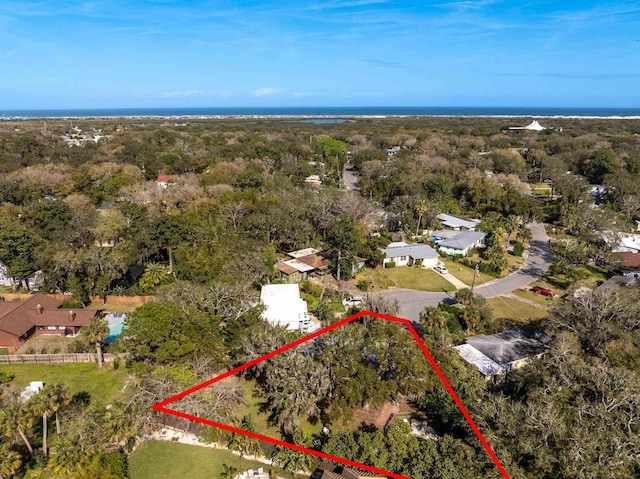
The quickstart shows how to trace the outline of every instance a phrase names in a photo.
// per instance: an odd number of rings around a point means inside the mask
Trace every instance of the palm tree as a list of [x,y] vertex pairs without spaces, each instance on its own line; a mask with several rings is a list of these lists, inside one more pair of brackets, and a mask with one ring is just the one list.
[[21,404],[15,404],[0,411],[0,431],[7,437],[11,438],[15,442],[16,434],[20,436],[31,455],[33,455],[33,448],[26,435],[25,431],[29,430],[33,425],[33,416],[30,411]]
[[60,425],[58,413],[58,409],[69,402],[66,393],[66,388],[59,383],[54,385],[45,385],[43,389],[32,399],[34,410],[37,414],[42,414],[42,428],[43,432],[42,441],[42,451],[46,457],[48,450],[47,446],[48,426],[48,419],[51,414],[55,412],[56,420],[56,431],[59,438],[60,432]]
[[147,291],[152,289],[158,285],[163,280],[170,274],[169,269],[165,266],[159,263],[150,262],[146,266],[145,271],[140,280],[140,285]]
[[55,415],[56,429],[56,433],[59,438],[61,430],[60,424],[59,415],[58,411],[62,407],[68,405],[71,399],[68,395],[67,389],[65,385],[58,383],[50,386],[52,401],[51,400],[52,411]]
[[13,450],[6,444],[0,443],[0,479],[6,479],[15,475],[22,465],[22,459],[19,453]]
[[90,325],[86,326],[81,329],[81,333],[86,337],[89,342],[95,344],[98,365],[101,369],[103,365],[102,342],[109,334],[109,327],[106,321],[97,317],[92,317]]
[[132,416],[131,411],[123,403],[117,402],[107,406],[103,418],[103,427],[107,440],[116,442],[122,444],[137,433],[138,424]]
[[520,219],[515,215],[508,215],[504,220],[504,229],[507,234],[507,241],[506,245],[509,246],[512,234],[517,232],[520,223]]
[[418,236],[421,224],[422,218],[424,214],[427,210],[427,205],[425,200],[423,199],[422,199],[418,201],[414,207],[415,212],[418,214],[418,223],[416,231],[416,236]]
[[222,464],[223,468],[223,470],[220,474],[220,479],[231,479],[236,476],[239,471],[238,470],[238,469],[232,466],[228,466],[227,464]]

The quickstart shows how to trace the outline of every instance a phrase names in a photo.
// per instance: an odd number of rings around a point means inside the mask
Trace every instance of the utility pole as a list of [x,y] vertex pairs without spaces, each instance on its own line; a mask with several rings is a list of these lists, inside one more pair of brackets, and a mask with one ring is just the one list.
[[474,269],[474,273],[471,288],[471,292],[473,293],[475,282],[476,277],[478,270],[478,266],[476,265]]

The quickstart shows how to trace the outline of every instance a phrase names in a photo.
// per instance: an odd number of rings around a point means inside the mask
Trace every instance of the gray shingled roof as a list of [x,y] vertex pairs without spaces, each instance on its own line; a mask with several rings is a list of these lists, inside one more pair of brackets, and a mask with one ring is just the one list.
[[482,232],[468,231],[463,231],[457,235],[453,238],[442,241],[437,245],[440,247],[445,247],[455,249],[463,250],[471,246],[475,245],[476,242],[485,238],[486,233]]
[[548,335],[541,333],[534,336],[528,336],[521,329],[516,329],[495,334],[490,336],[484,335],[473,336],[466,339],[465,343],[472,346],[477,350],[500,365],[504,365],[515,361],[548,352],[551,339]]
[[385,254],[387,258],[404,256],[408,256],[414,259],[420,259],[438,257],[440,256],[434,249],[427,245],[423,244],[412,244],[404,246],[399,246],[382,249],[380,250]]

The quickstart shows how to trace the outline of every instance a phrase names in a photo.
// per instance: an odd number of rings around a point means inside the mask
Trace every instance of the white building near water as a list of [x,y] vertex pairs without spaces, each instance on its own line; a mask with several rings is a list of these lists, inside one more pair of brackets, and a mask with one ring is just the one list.
[[300,296],[299,289],[297,284],[270,284],[262,286],[260,301],[265,307],[263,314],[263,318],[274,325],[285,325],[289,331],[309,332],[315,325],[312,321],[308,313],[307,304]]

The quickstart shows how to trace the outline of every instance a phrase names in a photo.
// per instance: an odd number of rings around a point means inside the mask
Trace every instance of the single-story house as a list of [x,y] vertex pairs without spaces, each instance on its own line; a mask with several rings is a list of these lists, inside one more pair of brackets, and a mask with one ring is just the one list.
[[48,295],[37,293],[23,301],[0,301],[0,348],[6,348],[9,353],[13,353],[26,341],[32,336],[49,335],[67,336],[77,334],[83,326],[89,325],[93,317],[101,311],[92,309],[65,310],[61,309],[62,301]]
[[545,333],[538,333],[530,335],[519,329],[515,329],[491,335],[479,335],[466,338],[465,343],[455,347],[462,359],[478,368],[486,378],[490,379],[522,367],[535,358],[541,357],[548,352],[550,348],[551,338]]
[[640,276],[640,253],[628,252],[619,252],[611,255],[611,260],[614,266],[614,269],[619,270],[625,276]]
[[9,276],[7,272],[7,267],[4,263],[0,262],[0,285],[5,286],[12,286],[12,280]]
[[479,247],[483,245],[486,237],[486,233],[473,231],[461,231],[459,234],[452,238],[443,240],[438,243],[439,251],[448,255],[466,256],[469,250]]
[[[280,274],[280,279],[288,283],[292,283],[302,281],[307,279],[311,276],[324,275],[337,254],[335,251],[329,251],[321,252],[313,248],[307,248],[305,249],[291,252],[286,254],[291,257],[291,259],[280,261],[274,266]],[[367,259],[355,256],[353,257],[352,272],[355,273],[363,268]]]
[[640,253],[640,234],[622,234],[613,238],[616,239],[605,237],[605,241],[613,243],[612,245],[613,247],[612,251],[616,253]]
[[158,186],[162,188],[166,188],[175,182],[175,181],[178,176],[179,175],[158,175],[156,182],[157,182]]
[[385,256],[383,262],[383,266],[392,261],[397,266],[402,266],[419,263],[422,268],[433,268],[438,264],[438,260],[440,256],[434,249],[427,245],[422,243],[412,244],[408,244],[404,242],[391,243],[385,248],[379,249]]
[[637,278],[631,275],[625,276],[617,275],[610,278],[605,282],[599,286],[598,286],[597,290],[604,289],[608,289],[618,287],[640,287],[640,273]]
[[[43,274],[42,270],[39,270],[24,278],[23,286],[25,283],[27,288],[31,290],[36,289],[43,284]],[[14,284],[17,280],[9,276],[7,267],[4,263],[0,262],[0,285],[5,286],[14,286]]]
[[446,228],[454,230],[468,230],[473,231],[482,221],[478,219],[469,219],[449,214],[442,213],[436,216],[436,217]]
[[346,466],[332,464],[324,461],[317,470],[311,475],[311,479],[386,479],[386,477],[372,472],[363,471]]
[[277,325],[285,325],[289,331],[310,332],[318,328],[318,325],[313,321],[308,312],[306,301],[300,298],[299,288],[297,284],[269,284],[262,287],[260,299],[265,308],[263,314],[263,318],[272,324]]

